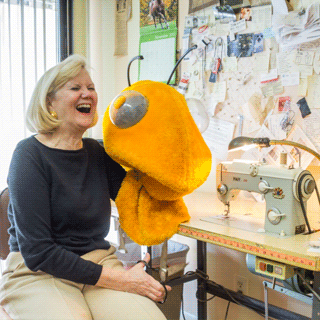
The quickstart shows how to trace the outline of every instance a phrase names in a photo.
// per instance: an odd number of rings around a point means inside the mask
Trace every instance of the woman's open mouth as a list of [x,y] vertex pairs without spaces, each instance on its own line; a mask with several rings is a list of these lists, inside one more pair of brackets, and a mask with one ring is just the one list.
[[78,112],[79,110],[79,112],[87,114],[90,113],[91,109],[91,105],[87,104],[80,104],[82,105],[78,105],[76,108]]

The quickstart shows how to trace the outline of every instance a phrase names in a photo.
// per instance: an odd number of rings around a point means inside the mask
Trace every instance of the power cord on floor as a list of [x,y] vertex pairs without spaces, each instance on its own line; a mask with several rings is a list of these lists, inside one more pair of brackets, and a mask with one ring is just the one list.
[[[253,311],[262,317],[265,315],[258,311],[248,307],[235,299],[229,292],[226,288],[221,285],[218,284],[211,280],[209,280],[209,276],[201,271],[199,270],[195,270],[197,271],[189,271],[185,274],[188,275],[193,275],[195,274],[200,278],[204,280],[212,286],[215,287],[217,287],[224,290],[224,292],[228,295],[231,300],[228,302],[232,302],[240,306],[245,307]],[[199,301],[204,302],[206,302],[211,300],[215,297],[214,295],[211,297],[205,300],[203,300],[199,299],[198,294],[198,289],[196,293],[196,297]],[[226,315],[226,317],[229,309],[229,307],[228,305]]]
[[227,320],[228,313],[231,301],[229,301],[227,307],[225,316],[225,320]]
[[184,312],[184,304],[183,295],[183,291],[182,289],[181,300],[181,312],[183,319],[184,320],[186,320]]

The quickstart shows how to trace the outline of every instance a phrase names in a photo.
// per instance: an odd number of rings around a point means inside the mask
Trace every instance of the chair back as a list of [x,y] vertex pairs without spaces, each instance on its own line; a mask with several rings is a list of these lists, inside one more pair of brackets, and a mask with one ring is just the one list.
[[0,258],[2,259],[6,259],[10,251],[9,245],[8,242],[9,238],[8,229],[10,227],[10,223],[8,219],[7,211],[9,202],[9,192],[8,188],[5,188],[0,194]]

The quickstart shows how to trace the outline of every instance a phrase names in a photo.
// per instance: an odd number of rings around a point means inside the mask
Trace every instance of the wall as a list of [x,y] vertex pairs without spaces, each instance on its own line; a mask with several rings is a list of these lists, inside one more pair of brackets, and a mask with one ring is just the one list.
[[[110,101],[123,89],[127,87],[126,70],[130,59],[139,54],[139,0],[133,0],[133,18],[128,21],[128,43],[129,47],[127,56],[113,56],[114,51],[115,1],[91,0],[87,3],[88,22],[87,27],[87,55],[91,64],[93,77],[99,94],[99,102],[98,106],[100,119],[98,125],[90,132],[94,138],[102,138],[101,121],[105,110]],[[262,278],[251,274],[247,269],[245,262],[245,254],[208,244],[208,272],[210,279],[230,289],[235,290],[235,279],[239,274],[248,280],[248,295],[263,300]],[[273,292],[269,292],[269,303],[311,316],[311,308],[300,302]],[[196,301],[195,297],[196,282],[185,284],[184,293],[184,308],[187,319],[196,319]],[[220,319],[224,318],[227,306],[227,302],[218,298],[215,298],[208,303],[208,319]],[[250,310],[231,303],[227,319],[259,319],[260,317]],[[186,269],[194,271],[196,267],[196,241],[177,235],[173,239],[180,242],[188,244],[190,248],[187,259],[189,263]],[[181,38],[184,27],[184,17],[188,12],[188,0],[179,0],[179,29],[178,40],[180,49]],[[215,196],[215,170],[213,170],[207,181],[198,191],[204,191],[213,197]],[[134,63],[131,68],[131,83],[137,81],[138,64]],[[207,207],[201,201],[201,193],[199,193],[199,208],[205,212],[213,212],[215,208]],[[295,8],[308,3],[308,1],[295,0],[290,2]],[[206,10],[201,13],[206,14]]]
[[86,15],[87,9],[87,2],[86,0],[82,0],[80,1],[74,1],[73,4],[73,33],[74,35],[73,39],[74,53],[76,53],[86,57],[87,55],[87,13]]

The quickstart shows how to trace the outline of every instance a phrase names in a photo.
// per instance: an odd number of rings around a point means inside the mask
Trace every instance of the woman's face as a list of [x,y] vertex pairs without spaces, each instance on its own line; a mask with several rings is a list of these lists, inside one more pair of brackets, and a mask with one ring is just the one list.
[[57,117],[61,122],[60,128],[66,130],[84,131],[94,125],[97,103],[97,94],[95,90],[95,87],[87,70],[81,69],[80,73],[77,76],[70,80],[55,93],[53,97],[49,99],[50,104],[49,111],[54,111],[57,113]]

